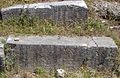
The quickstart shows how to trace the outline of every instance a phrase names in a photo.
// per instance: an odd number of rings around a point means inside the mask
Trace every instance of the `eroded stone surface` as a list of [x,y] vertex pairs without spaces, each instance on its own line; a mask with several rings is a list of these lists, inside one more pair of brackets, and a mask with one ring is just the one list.
[[120,3],[114,2],[109,2],[101,0],[99,1],[95,1],[94,3],[94,7],[93,8],[95,9],[99,16],[104,18],[107,19],[120,20]]
[[77,0],[71,1],[73,0],[69,1],[70,0],[66,1],[52,2],[41,3],[27,4],[24,5],[20,4],[22,5],[17,5],[6,8],[2,8],[1,11],[2,19],[8,19],[21,16],[22,15],[28,15],[26,16],[31,17],[41,19],[53,20],[54,22],[59,23],[57,22],[64,23],[70,23],[79,22],[87,19],[87,7],[84,1],[82,0]]
[[5,62],[4,64],[5,57],[4,50],[4,45],[1,41],[2,38],[0,38],[0,70],[4,70],[4,66]]
[[[114,66],[116,55],[117,57],[117,50],[118,48],[112,39],[108,37],[76,37],[52,36],[32,36],[16,37],[20,39],[18,40],[20,41],[14,41],[14,39],[15,37],[12,37],[12,36],[8,38],[7,43],[8,44],[10,45],[12,50],[9,52],[8,56],[10,56],[10,58],[14,58],[11,55],[17,56],[15,58],[15,64],[19,65],[21,68],[28,69],[32,69],[32,71],[35,67],[39,66],[43,67],[47,69],[59,68],[64,66],[70,69],[75,69],[80,67],[81,65],[86,64],[90,67],[94,68],[95,69],[106,69],[104,68],[110,69]],[[102,43],[106,45],[101,45],[101,44]],[[108,43],[108,44],[105,43],[109,42]],[[102,42],[100,43],[98,42]]]

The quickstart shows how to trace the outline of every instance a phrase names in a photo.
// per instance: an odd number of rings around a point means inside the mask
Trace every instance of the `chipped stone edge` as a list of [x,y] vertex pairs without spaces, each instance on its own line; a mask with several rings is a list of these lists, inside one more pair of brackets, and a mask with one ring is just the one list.
[[[42,38],[42,37],[45,38],[46,37],[47,38],[47,37],[54,37],[56,40],[57,38],[61,39],[62,37],[63,39],[70,38],[70,39],[74,39],[75,38],[75,39],[81,39],[83,37],[83,40],[85,38],[87,39],[88,38],[89,39],[88,42],[85,43],[80,45],[75,45],[75,46],[87,47],[87,48],[91,48],[91,47],[115,48],[118,49],[118,47],[112,38],[109,37],[85,37],[85,36],[80,36],[78,37],[77,35],[76,37],[70,37],[68,36],[68,37],[65,36],[58,36],[57,34],[56,36],[33,36],[33,37],[41,37]],[[23,43],[19,43],[19,41],[16,42],[14,41],[14,38],[19,38],[20,39],[20,38],[23,38],[21,36],[15,37],[14,36],[10,36],[8,37],[7,42],[8,44],[14,44],[17,43],[17,44],[22,44],[22,45],[31,45],[31,43],[30,44],[23,44]],[[32,36],[25,36],[25,37],[32,37]],[[39,44],[32,44],[32,45],[39,45]],[[41,44],[41,45],[47,45],[47,44]],[[53,45],[57,45],[57,44],[53,44]],[[102,41],[103,43],[99,42]],[[12,43],[12,42],[15,42],[15,43]],[[106,43],[108,43],[107,45]],[[73,44],[72,46],[74,46]],[[97,40],[97,39],[99,39]],[[11,41],[13,41],[11,42]],[[106,42],[104,43],[104,42]],[[105,39],[105,40],[104,40]],[[103,40],[103,41],[102,41]],[[110,43],[110,44],[109,44]],[[61,45],[61,44],[60,44]],[[69,45],[68,46],[69,46]]]
[[33,8],[37,9],[38,8],[53,8],[50,6],[65,6],[63,5],[73,6],[71,5],[82,7],[87,9],[88,8],[84,0],[79,0],[81,1],[66,1],[54,2],[50,2],[40,3],[26,4],[25,5],[21,4],[11,6],[6,8],[2,8],[1,11],[2,12],[13,9],[20,9]]

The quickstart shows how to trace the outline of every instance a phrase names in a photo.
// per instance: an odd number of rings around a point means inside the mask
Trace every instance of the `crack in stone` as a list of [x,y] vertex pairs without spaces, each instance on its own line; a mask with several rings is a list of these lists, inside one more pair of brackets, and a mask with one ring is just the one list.
[[98,46],[97,42],[92,38],[94,37],[91,37],[92,40],[96,45],[97,48]]

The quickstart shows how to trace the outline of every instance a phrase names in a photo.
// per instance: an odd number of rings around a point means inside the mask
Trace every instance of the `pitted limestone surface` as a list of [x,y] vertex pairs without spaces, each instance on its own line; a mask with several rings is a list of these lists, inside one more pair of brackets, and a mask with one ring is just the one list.
[[15,41],[14,38],[15,37],[9,37],[7,41],[7,43],[15,44],[30,45],[61,45],[68,46],[66,45],[71,46],[92,46],[90,45],[95,46],[96,46],[96,45],[92,39],[93,38],[88,37],[90,38],[84,37],[72,37],[74,38],[70,37],[58,36],[40,36],[42,37],[38,36],[24,36],[22,37],[18,37],[19,39],[19,41]]
[[73,0],[69,1],[69,0],[67,1],[63,1],[53,2],[39,3],[29,4],[21,5],[23,4],[13,6],[6,8],[2,8],[1,11],[1,15],[3,20],[5,19],[9,19],[19,17],[22,15],[26,15],[26,16],[35,18],[39,19],[43,19],[52,20],[57,23],[57,22],[66,23],[70,22],[70,23],[74,22],[72,23],[79,21],[77,22],[82,21],[87,19],[87,6],[83,0]]
[[[56,36],[20,36],[16,37],[10,36],[7,41],[7,44],[9,44],[12,50],[6,54],[11,58],[12,58],[16,59],[14,63],[24,69],[29,69],[33,70],[36,67],[40,66],[47,69],[59,68],[64,66],[70,69],[76,69],[80,67],[81,65],[86,64],[90,67],[94,68],[95,69],[110,69],[114,66],[115,62],[115,59],[117,55],[118,49],[117,45],[114,42],[111,38],[107,37],[74,37]],[[14,39],[16,38],[20,39],[17,41]],[[17,57],[14,57],[15,56]]]

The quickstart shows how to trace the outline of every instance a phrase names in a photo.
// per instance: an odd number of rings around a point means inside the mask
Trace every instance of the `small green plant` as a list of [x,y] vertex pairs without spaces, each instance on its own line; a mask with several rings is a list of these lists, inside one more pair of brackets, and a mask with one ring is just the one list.
[[86,25],[87,27],[86,28],[90,31],[97,31],[95,30],[99,31],[103,29],[104,26],[105,28],[105,26],[102,22],[98,20],[94,20],[91,18],[89,19],[88,20]]
[[12,71],[14,67],[15,60],[15,56],[11,48],[11,46],[5,43],[5,47],[4,45],[5,49],[4,48],[5,56],[5,69],[8,71]]
[[46,70],[45,69],[41,67],[37,67],[35,71],[35,73],[39,75],[43,75],[46,74]]
[[10,45],[9,45],[5,43],[4,46],[4,50],[5,56],[8,51],[9,53],[11,49]]
[[86,68],[88,67],[81,67],[81,71],[83,75],[83,78],[91,78],[91,74],[89,69]]
[[6,78],[5,72],[0,72],[0,78]]

